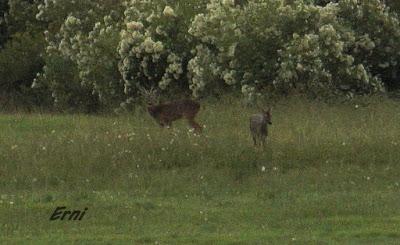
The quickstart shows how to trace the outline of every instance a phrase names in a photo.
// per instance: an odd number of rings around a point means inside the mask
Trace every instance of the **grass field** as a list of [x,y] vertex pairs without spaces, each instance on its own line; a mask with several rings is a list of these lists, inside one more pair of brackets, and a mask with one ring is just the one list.
[[[380,98],[343,104],[329,105],[301,100],[280,101],[274,106],[268,146],[264,149],[253,149],[248,129],[248,116],[256,110],[232,101],[217,104],[205,102],[197,120],[206,126],[201,136],[196,136],[189,132],[184,121],[175,122],[173,129],[162,129],[145,113],[121,116],[58,115],[40,114],[0,114],[0,244],[32,243],[37,244],[53,244],[77,242],[84,244],[102,243],[115,244],[329,244],[398,244],[400,240],[400,108],[398,102]],[[56,206],[65,206],[70,209],[88,209],[82,221],[48,221]]]

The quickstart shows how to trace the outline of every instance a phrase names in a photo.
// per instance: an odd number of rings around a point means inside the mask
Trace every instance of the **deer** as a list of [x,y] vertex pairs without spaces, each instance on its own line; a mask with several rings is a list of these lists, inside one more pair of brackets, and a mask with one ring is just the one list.
[[254,144],[254,146],[257,146],[257,144],[261,144],[263,146],[265,145],[265,141],[268,135],[268,124],[272,125],[271,116],[271,108],[266,109],[268,110],[263,109],[261,113],[259,113],[251,115],[250,120],[250,130],[251,134]]
[[202,127],[195,121],[195,118],[200,109],[200,104],[195,101],[190,99],[186,99],[176,100],[165,103],[159,103],[156,95],[156,91],[153,87],[149,90],[144,89],[143,87],[139,87],[140,93],[144,96],[147,101],[147,110],[151,117],[153,117],[161,127],[165,127],[169,128],[172,126],[172,122],[180,119],[185,118],[190,126],[194,129],[196,133],[200,133],[202,131]]

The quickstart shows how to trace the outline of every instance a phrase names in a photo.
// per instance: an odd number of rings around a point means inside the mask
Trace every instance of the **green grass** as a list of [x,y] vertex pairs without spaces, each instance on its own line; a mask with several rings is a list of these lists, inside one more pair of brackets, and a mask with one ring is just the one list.
[[[204,103],[197,120],[206,126],[201,137],[190,133],[184,121],[175,122],[173,129],[162,129],[145,113],[121,116],[56,115],[24,114],[0,114],[0,244],[32,243],[37,244],[81,243],[138,244],[285,244],[332,244],[398,244],[400,237],[400,150],[400,108],[396,102],[379,98],[347,104],[329,105],[293,99],[277,103],[274,107],[268,146],[264,149],[253,148],[248,130],[248,116],[256,110],[232,101],[226,101],[220,104]],[[66,206],[70,209],[89,209],[82,221],[48,221],[56,206]]]

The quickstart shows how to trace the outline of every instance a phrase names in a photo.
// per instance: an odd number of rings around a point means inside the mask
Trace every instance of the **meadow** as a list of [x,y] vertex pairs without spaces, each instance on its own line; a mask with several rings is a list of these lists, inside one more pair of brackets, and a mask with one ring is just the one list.
[[[184,121],[177,121],[172,129],[162,129],[143,111],[122,115],[48,114],[33,113],[0,114],[0,244],[32,243],[39,244],[81,243],[139,244],[398,244],[400,237],[400,150],[400,109],[398,102],[380,96],[343,103],[328,104],[298,99],[282,100],[274,104],[268,142],[266,148],[253,148],[248,128],[248,117],[258,109],[245,106],[233,98],[227,98],[222,103],[204,102],[197,121],[206,126],[201,136],[191,133]],[[89,209],[82,221],[48,221],[56,206],[65,206],[70,209]]]

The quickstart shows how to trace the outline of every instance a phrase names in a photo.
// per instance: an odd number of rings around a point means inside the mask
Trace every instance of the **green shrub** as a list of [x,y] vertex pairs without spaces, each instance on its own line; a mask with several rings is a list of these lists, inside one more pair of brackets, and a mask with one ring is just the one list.
[[6,43],[3,49],[0,50],[0,102],[2,106],[10,109],[16,107],[34,105],[48,105],[47,93],[42,90],[33,91],[31,88],[31,84],[36,75],[37,72],[40,71],[44,63],[40,55],[44,46],[44,41],[41,35],[32,35],[26,32],[24,33],[17,33],[13,35],[11,40]]

